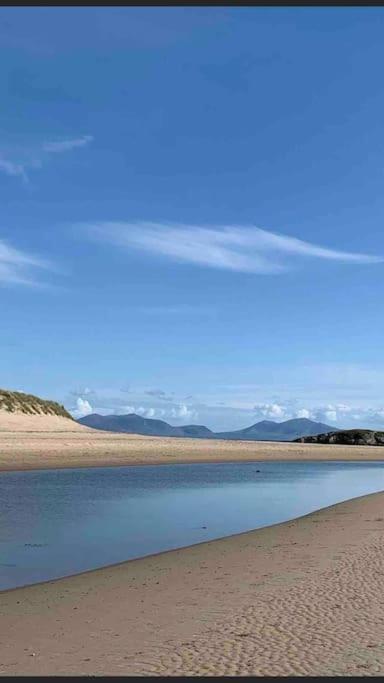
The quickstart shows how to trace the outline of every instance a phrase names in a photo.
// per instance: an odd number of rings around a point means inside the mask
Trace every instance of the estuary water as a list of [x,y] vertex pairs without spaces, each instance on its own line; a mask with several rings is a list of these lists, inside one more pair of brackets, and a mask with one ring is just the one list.
[[60,577],[162,551],[181,547],[285,521],[350,498],[384,490],[384,462],[258,462],[163,465],[50,470],[0,473],[0,590],[7,589]]

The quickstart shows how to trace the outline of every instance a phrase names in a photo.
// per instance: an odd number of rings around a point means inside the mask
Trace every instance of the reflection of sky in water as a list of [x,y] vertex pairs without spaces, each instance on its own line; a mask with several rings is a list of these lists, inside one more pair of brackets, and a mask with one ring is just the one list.
[[199,542],[283,521],[343,500],[384,489],[384,463],[302,462],[254,462],[250,463],[219,463],[55,470],[0,473],[0,589],[57,577],[159,551]]

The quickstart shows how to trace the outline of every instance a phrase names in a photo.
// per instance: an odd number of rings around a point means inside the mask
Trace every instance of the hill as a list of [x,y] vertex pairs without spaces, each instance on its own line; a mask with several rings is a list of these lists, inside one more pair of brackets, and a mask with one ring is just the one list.
[[162,420],[148,418],[132,413],[125,415],[106,415],[92,414],[76,420],[70,414],[60,403],[22,392],[0,389],[0,431],[15,432],[76,431],[94,429],[110,432],[155,436],[189,438],[218,439],[257,441],[291,441],[306,436],[329,432],[332,427],[303,418],[285,421],[280,423],[264,420],[244,429],[228,432],[214,432],[203,425],[191,425],[173,426]]
[[208,438],[213,437],[213,432],[206,427],[198,425],[189,425],[177,427],[171,425],[164,421],[150,418],[145,418],[133,413],[123,415],[107,415],[91,414],[78,420],[79,423],[93,428],[108,431],[137,434],[152,436],[172,436],[183,437]]
[[294,440],[295,442],[306,443],[338,444],[349,445],[365,445],[384,446],[384,432],[364,429],[351,429],[347,430],[330,431],[316,435],[303,436]]
[[59,403],[21,392],[0,389],[0,431],[5,432],[24,432],[67,431],[78,431],[86,429],[75,421],[68,411]]
[[155,436],[166,436],[219,439],[263,441],[291,441],[300,436],[317,434],[333,428],[327,425],[302,418],[290,420],[280,423],[265,420],[244,429],[230,432],[213,432],[205,426],[199,425],[172,426],[164,421],[147,418],[132,413],[125,415],[106,415],[92,414],[79,419],[78,423],[100,430]]
[[268,440],[289,441],[294,440],[300,436],[312,435],[332,429],[330,426],[310,420],[306,418],[297,418],[278,423],[273,421],[265,420],[257,423],[247,428],[230,432],[215,433],[217,438],[230,439],[253,440]]
[[42,399],[34,395],[23,393],[24,392],[11,391],[0,389],[0,409],[11,413],[20,412],[26,414],[58,415],[73,420],[73,418],[63,405],[53,401]]

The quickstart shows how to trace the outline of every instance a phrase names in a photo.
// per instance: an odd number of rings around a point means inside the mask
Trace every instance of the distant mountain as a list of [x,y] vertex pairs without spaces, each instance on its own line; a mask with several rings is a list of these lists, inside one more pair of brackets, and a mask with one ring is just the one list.
[[216,438],[250,440],[256,440],[291,441],[302,436],[313,435],[334,429],[328,425],[321,423],[315,422],[306,418],[297,418],[278,423],[273,421],[265,420],[243,429],[229,432],[215,433]]
[[335,431],[333,427],[304,418],[294,419],[279,423],[265,420],[244,429],[228,432],[219,432],[215,433],[206,427],[201,425],[172,426],[165,421],[147,418],[132,413],[125,415],[106,415],[92,414],[79,419],[78,422],[89,427],[106,431],[126,433],[132,433],[151,436],[167,436],[201,438],[229,439],[234,440],[252,440],[291,441],[303,436],[318,434],[324,432]]
[[78,422],[89,427],[106,431],[110,431],[124,433],[131,433],[152,436],[173,436],[184,437],[207,438],[214,436],[213,432],[206,427],[198,425],[172,426],[166,422],[161,420],[146,418],[133,413],[123,415],[107,415],[91,414],[79,419]]
[[351,429],[347,430],[335,430],[328,432],[310,436],[305,436],[295,439],[296,442],[309,443],[335,444],[352,445],[365,445],[384,446],[384,432],[364,429]]

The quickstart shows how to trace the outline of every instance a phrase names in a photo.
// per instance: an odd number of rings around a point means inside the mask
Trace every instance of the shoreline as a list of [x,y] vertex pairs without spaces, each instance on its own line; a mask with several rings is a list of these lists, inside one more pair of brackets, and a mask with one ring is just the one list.
[[259,457],[251,459],[250,458],[224,459],[217,458],[205,459],[184,459],[168,461],[150,460],[131,460],[128,462],[110,462],[90,464],[61,464],[49,465],[44,463],[40,465],[36,464],[15,467],[11,465],[9,466],[0,467],[0,475],[14,472],[22,472],[55,471],[69,469],[94,469],[128,467],[156,467],[180,465],[205,464],[244,464],[276,462],[308,463],[320,462],[333,463],[376,463],[384,462],[384,453],[383,458],[349,457],[339,458],[319,457],[313,458],[273,457],[265,458]]
[[63,674],[110,675],[331,675],[376,673],[384,671],[384,645],[380,644],[383,625],[380,570],[383,562],[384,536],[384,492],[358,497],[279,524],[91,570],[68,577],[0,592],[3,641],[0,675],[58,675]]
[[131,467],[155,467],[179,465],[204,464],[248,464],[255,463],[282,462],[302,463],[325,462],[342,463],[353,462],[362,464],[367,463],[384,462],[384,458],[349,457],[339,458],[320,457],[314,458],[294,458],[274,457],[264,458],[260,457],[250,459],[241,458],[233,459],[225,458],[199,459],[187,459],[173,460],[169,462],[156,460],[131,460],[128,462],[111,462],[88,464],[56,464],[26,465],[15,467],[11,465],[8,467],[0,467],[0,477],[2,473],[36,471],[54,471],[68,469],[91,469],[108,468]]
[[164,555],[195,548],[195,547],[220,542],[255,533],[265,529],[272,530],[278,527],[302,520],[317,513],[334,508],[336,506],[377,495],[384,495],[384,490],[382,491],[358,496],[320,508],[316,510],[297,517],[293,517],[283,521],[249,530],[215,538],[210,540],[202,541],[187,545],[156,552],[134,558],[128,559],[75,573],[55,578],[5,589],[0,589],[0,600],[2,595],[15,591],[52,584],[68,579],[72,579],[116,568],[145,560],[155,559]]
[[361,460],[368,461],[384,461],[384,446],[355,446],[297,443],[293,442],[216,440],[170,437],[149,437],[80,429],[73,432],[12,432],[0,431],[0,471],[76,468],[85,467],[110,467],[115,466],[222,462],[253,462],[273,460],[318,461],[326,460],[351,461]]

